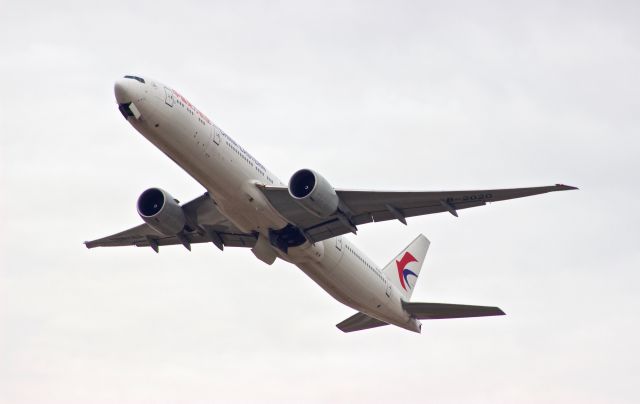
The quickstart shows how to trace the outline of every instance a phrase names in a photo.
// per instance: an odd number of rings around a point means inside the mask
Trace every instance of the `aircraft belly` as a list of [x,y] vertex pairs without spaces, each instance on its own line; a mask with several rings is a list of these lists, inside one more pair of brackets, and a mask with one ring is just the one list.
[[321,264],[312,262],[306,262],[304,263],[300,263],[294,264],[299,268],[317,284],[336,300],[348,306],[358,310],[358,306],[356,301],[346,290],[343,285],[336,283]]
[[168,114],[163,111],[159,111],[154,107],[146,107],[143,116],[147,116],[145,121],[135,126],[145,137],[199,182],[208,189],[218,184],[212,183],[216,176],[212,176],[211,172],[217,172],[219,168],[216,163],[219,159],[211,158],[212,154],[206,154],[205,149],[208,139],[205,133],[205,128],[194,128],[192,123],[187,121],[186,117],[181,116],[178,111]]
[[368,311],[380,304],[379,299],[368,276],[359,269],[356,262],[350,259],[348,255],[343,255],[340,251],[340,257],[335,253],[336,249],[331,244],[332,240],[328,240],[329,247],[325,247],[325,255],[321,262],[301,261],[293,261],[299,268],[334,298],[340,302],[359,311],[367,310]]
[[144,122],[136,122],[136,129],[214,195],[222,213],[244,232],[260,231],[266,233],[269,228],[283,228],[287,223],[268,202],[264,196],[253,184],[248,184],[250,176],[242,165],[242,161],[236,161],[231,157],[225,157],[219,148],[224,146],[213,143],[204,124],[192,122],[191,118],[183,115],[177,110],[168,110],[173,113],[166,113],[162,105],[160,112],[154,105],[145,105]]
[[386,294],[386,286],[374,275],[366,269],[362,268],[359,262],[352,256],[346,254],[334,247],[335,239],[325,241],[325,253],[321,261],[303,260],[298,256],[294,256],[291,262],[298,266],[301,270],[330,295],[338,301],[354,309],[391,324],[411,330],[415,330],[414,320],[402,309],[399,297],[396,293]]

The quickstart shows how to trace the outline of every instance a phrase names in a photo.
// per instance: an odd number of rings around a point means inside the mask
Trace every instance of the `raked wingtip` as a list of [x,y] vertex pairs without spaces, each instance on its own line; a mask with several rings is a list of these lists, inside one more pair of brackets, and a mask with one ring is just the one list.
[[558,188],[558,190],[579,190],[579,188],[577,187],[572,186],[563,184],[556,184],[556,188]]

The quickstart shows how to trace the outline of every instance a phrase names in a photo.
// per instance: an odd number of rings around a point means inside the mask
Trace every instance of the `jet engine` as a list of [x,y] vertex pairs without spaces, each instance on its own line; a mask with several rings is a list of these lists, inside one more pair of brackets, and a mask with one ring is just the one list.
[[311,213],[322,218],[328,217],[337,212],[339,204],[339,198],[334,189],[324,177],[312,170],[308,169],[301,169],[293,174],[289,182],[288,189],[291,196],[304,208]]
[[144,191],[137,200],[137,210],[142,219],[150,226],[157,231],[165,235],[175,235],[181,232],[184,228],[186,223],[186,219],[183,211],[178,201],[165,191],[159,188],[151,188]]

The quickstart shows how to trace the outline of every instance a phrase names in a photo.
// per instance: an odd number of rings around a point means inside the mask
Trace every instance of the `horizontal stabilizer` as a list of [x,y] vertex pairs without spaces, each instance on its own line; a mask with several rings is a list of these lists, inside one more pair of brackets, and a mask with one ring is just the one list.
[[497,307],[450,304],[436,303],[402,302],[403,309],[416,318],[421,320],[436,319],[461,318],[506,315],[499,307]]
[[345,333],[373,328],[388,325],[388,324],[382,321],[378,320],[363,313],[359,312],[354,315],[350,317],[335,326]]

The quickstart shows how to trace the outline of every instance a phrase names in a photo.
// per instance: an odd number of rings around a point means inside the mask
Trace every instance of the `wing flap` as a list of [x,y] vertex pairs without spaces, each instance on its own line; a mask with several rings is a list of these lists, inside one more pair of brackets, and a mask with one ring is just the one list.
[[382,321],[376,319],[365,314],[361,312],[359,312],[354,315],[350,317],[336,325],[337,328],[346,333],[350,332],[363,330],[382,326],[389,325]]
[[432,303],[408,302],[402,302],[403,309],[416,318],[421,320],[440,319],[461,318],[476,317],[493,316],[506,315],[499,307],[464,305],[454,304]]
[[[404,217],[412,217],[449,211],[439,200],[429,205],[424,206],[410,207],[402,209],[402,213]],[[372,220],[361,223],[359,224],[368,223],[372,221],[377,222],[398,219],[389,209],[374,211],[370,213]],[[467,202],[456,204],[456,210],[482,206],[487,203],[483,201],[475,201],[473,202]],[[356,220],[360,219],[356,216]]]

